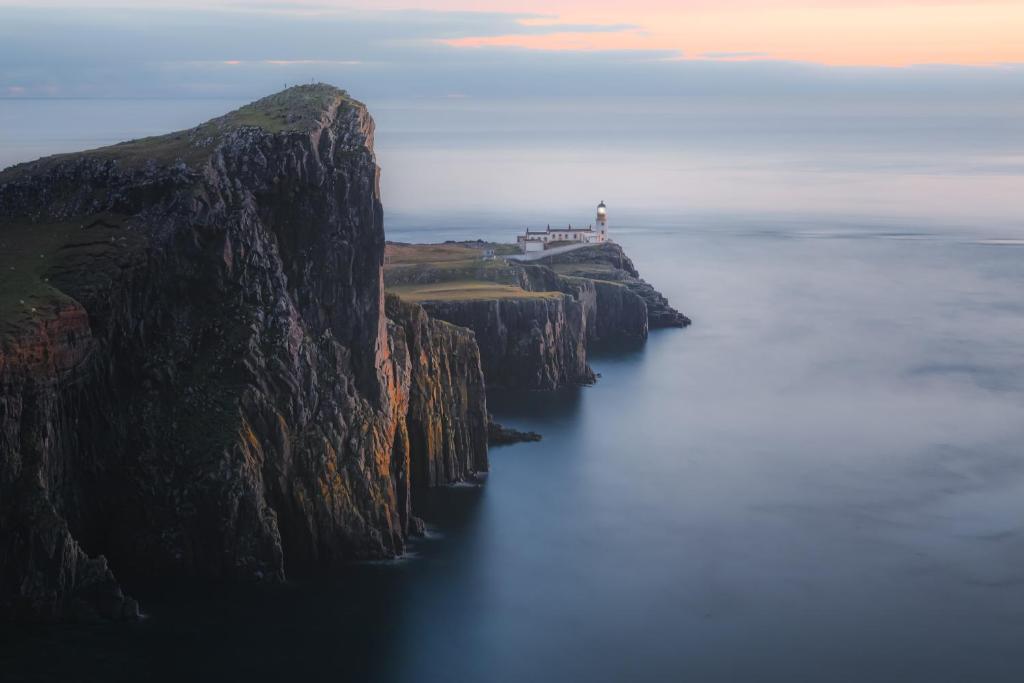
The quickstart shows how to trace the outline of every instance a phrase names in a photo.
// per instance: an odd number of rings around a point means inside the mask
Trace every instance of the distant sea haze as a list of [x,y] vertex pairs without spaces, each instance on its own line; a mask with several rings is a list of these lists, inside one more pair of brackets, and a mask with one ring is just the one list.
[[[903,229],[976,231],[991,239],[1024,237],[1020,197],[1024,196],[1024,119],[1011,107],[959,102],[895,103],[883,101],[774,101],[764,98],[739,101],[710,98],[543,99],[535,101],[476,101],[470,98],[429,101],[368,101],[377,123],[376,143],[386,214],[398,224],[503,221],[514,231],[523,227],[592,222],[592,207],[601,199],[608,201],[615,221],[723,216],[748,221],[798,218],[812,225],[820,217],[850,225],[860,221],[869,226],[891,222]],[[249,101],[244,99],[125,100],[0,99],[0,166],[189,127]]]

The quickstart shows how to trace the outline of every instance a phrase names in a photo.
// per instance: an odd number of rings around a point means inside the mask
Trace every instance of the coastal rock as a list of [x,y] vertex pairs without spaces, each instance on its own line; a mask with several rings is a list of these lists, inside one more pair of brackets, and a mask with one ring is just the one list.
[[594,279],[589,281],[595,289],[595,311],[592,317],[593,322],[588,329],[588,335],[591,341],[598,342],[631,343],[641,342],[647,338],[649,326],[649,315],[646,301],[626,285],[620,282]]
[[420,305],[404,302],[394,295],[387,295],[387,317],[399,325],[410,361],[409,395],[406,422],[409,436],[412,485],[414,490],[461,481],[476,473],[487,471],[488,419],[484,381],[478,346],[471,330],[430,318]]
[[[666,298],[652,286],[641,278],[633,263],[617,243],[607,242],[549,256],[535,262],[557,269],[561,274],[601,281],[620,283],[645,302],[649,328],[684,327],[691,324],[691,320],[671,306]],[[605,304],[614,305],[621,302],[621,297],[606,296],[611,292],[606,289]],[[638,337],[638,329],[633,326],[626,337]],[[616,314],[612,312],[603,316],[606,321],[615,320]],[[624,306],[619,310],[636,309],[633,305]]]
[[536,432],[530,431],[522,431],[508,427],[494,421],[493,417],[489,420],[488,431],[488,442],[490,446],[507,445],[526,442],[536,442],[542,440],[542,435]]
[[596,377],[586,361],[586,308],[571,295],[553,296],[457,301],[428,301],[421,304],[431,316],[473,330],[480,350],[483,370],[489,387],[551,390],[562,386],[594,383]]
[[[685,326],[690,321],[672,308],[661,294],[639,277],[637,271],[619,245],[609,243],[577,249],[530,262],[478,258],[486,243],[449,242],[442,245],[391,244],[397,262],[385,268],[385,284],[389,289],[417,299],[433,316],[473,330],[480,342],[485,375],[491,387],[546,389],[590,383],[596,379],[586,360],[588,343],[633,344],[645,341],[650,327]],[[478,287],[487,282],[495,283],[496,288]],[[450,282],[451,287],[431,287]]]
[[[189,576],[232,580],[271,581],[356,559],[396,556],[413,528],[412,486],[446,482],[486,466],[486,408],[471,333],[397,311],[395,323],[386,318],[382,281],[384,239],[372,121],[364,106],[331,86],[294,87],[188,131],[20,165],[0,173],[0,233],[4,246],[0,303],[0,619],[131,618],[139,608],[113,577]],[[452,410],[439,416],[431,412],[450,401]]]

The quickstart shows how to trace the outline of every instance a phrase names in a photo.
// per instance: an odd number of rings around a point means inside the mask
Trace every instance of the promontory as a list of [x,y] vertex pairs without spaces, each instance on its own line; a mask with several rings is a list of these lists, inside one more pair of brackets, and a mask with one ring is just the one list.
[[17,165],[0,173],[0,620],[116,619],[137,617],[140,608],[127,589],[139,578],[184,577],[238,581],[279,581],[357,560],[396,556],[420,529],[416,492],[475,476],[488,469],[487,385],[540,389],[594,381],[585,353],[589,343],[619,337],[643,340],[650,325],[683,325],[685,321],[638,274],[619,246],[610,243],[527,264],[483,257],[477,244],[386,245],[372,120],[364,105],[330,85],[295,86],[189,130]]

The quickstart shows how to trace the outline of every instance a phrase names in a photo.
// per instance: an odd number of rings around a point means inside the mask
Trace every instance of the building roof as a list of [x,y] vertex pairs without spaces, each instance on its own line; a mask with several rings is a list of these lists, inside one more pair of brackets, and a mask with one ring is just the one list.
[[533,231],[528,229],[525,231],[525,235],[548,235],[553,233],[574,232],[594,232],[593,227],[589,227],[585,228],[551,228],[541,231]]

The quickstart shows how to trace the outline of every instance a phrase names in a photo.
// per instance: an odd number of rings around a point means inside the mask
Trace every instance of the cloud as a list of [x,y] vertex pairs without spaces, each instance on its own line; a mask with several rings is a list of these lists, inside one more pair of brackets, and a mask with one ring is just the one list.
[[0,95],[11,96],[256,96],[280,88],[284,69],[288,82],[313,79],[339,83],[364,99],[443,97],[450,92],[475,99],[591,96],[604,92],[619,97],[777,97],[877,95],[957,100],[1019,100],[1024,88],[1024,67],[831,68],[819,65],[774,61],[755,51],[704,52],[701,59],[680,59],[676,50],[531,50],[497,46],[472,51],[437,42],[491,35],[545,36],[569,28],[599,35],[617,35],[636,30],[629,24],[568,24],[540,14],[402,11],[339,11],[320,16],[255,13],[154,10],[69,10],[58,12],[22,8],[5,10],[0,30]]
[[522,35],[541,35],[571,33],[616,33],[642,30],[639,25],[623,23],[607,24],[587,24],[563,23],[547,19],[541,20],[520,19],[516,22],[523,28],[518,33]]
[[297,66],[356,66],[364,63],[360,60],[319,60],[309,59],[287,60],[269,59],[258,63],[276,66],[284,66],[288,67]]
[[738,51],[730,52],[727,51],[723,52],[705,52],[700,55],[702,58],[711,59],[764,59],[771,58],[769,54],[764,52],[748,51]]

